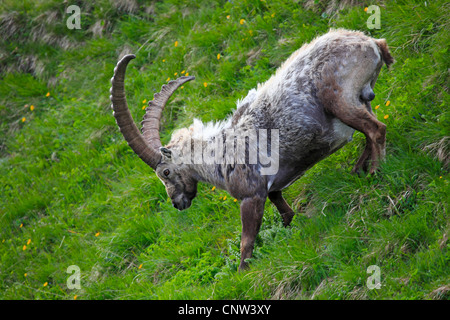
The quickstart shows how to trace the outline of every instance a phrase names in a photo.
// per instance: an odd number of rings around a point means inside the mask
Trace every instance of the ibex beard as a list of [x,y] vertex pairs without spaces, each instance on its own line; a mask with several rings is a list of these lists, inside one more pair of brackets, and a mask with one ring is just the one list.
[[378,121],[372,110],[370,102],[375,98],[374,87],[383,64],[390,65],[394,61],[384,39],[376,39],[366,36],[362,32],[339,29],[333,30],[305,45],[291,55],[268,81],[251,90],[243,100],[238,102],[236,110],[227,120],[205,124],[195,119],[193,126],[175,131],[170,141],[164,148],[161,143],[159,133],[161,114],[167,102],[176,89],[195,77],[181,77],[164,85],[149,103],[143,120],[141,133],[132,119],[125,96],[124,82],[126,67],[135,55],[127,55],[118,62],[112,80],[111,99],[117,124],[125,139],[138,156],[152,168],[165,186],[175,208],[183,210],[190,206],[197,193],[197,182],[205,182],[228,191],[231,195],[241,201],[240,208],[242,225],[240,271],[247,267],[246,259],[251,257],[256,236],[259,231],[267,197],[274,204],[280,213],[285,226],[290,225],[294,212],[283,198],[282,191],[299,178],[316,163],[338,150],[351,140],[355,129],[366,135],[366,146],[352,172],[376,172],[385,153],[386,125]]

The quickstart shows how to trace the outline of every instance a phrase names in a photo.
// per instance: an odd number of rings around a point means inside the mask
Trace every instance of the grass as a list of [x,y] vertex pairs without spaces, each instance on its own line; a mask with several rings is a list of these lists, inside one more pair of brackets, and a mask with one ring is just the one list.
[[[449,195],[449,76],[449,3],[437,1],[381,1],[381,29],[367,30],[364,7],[376,2],[344,2],[340,7],[329,1],[195,1],[170,0],[159,2],[97,0],[81,6],[81,29],[67,29],[65,7],[55,0],[21,1],[6,0],[0,6],[0,108],[0,299],[449,299],[450,286],[449,220],[447,210]],[[237,273],[240,236],[239,204],[225,192],[202,183],[191,208],[180,213],[172,207],[158,178],[129,148],[118,130],[109,106],[109,81],[120,53],[137,53],[127,73],[126,92],[133,116],[138,121],[143,115],[142,107],[167,80],[188,73],[197,79],[178,91],[164,111],[161,137],[167,143],[173,129],[189,125],[194,116],[204,121],[223,119],[235,108],[235,102],[259,82],[264,82],[295,49],[331,28],[359,29],[377,38],[386,38],[396,61],[389,71],[384,68],[376,85],[373,105],[378,118],[387,124],[387,157],[378,176],[356,176],[349,174],[364,146],[364,135],[356,133],[354,141],[313,168],[284,192],[297,213],[290,228],[283,228],[277,210],[268,202],[249,272]],[[382,288],[371,290],[366,286],[369,265],[380,267]],[[80,289],[68,289],[68,268],[73,265],[80,267]]]

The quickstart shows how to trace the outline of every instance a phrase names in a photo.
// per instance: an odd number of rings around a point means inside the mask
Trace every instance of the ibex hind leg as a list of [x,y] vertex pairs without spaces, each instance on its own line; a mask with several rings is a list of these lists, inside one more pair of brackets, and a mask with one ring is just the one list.
[[[356,165],[353,171],[357,172],[361,170],[368,171],[369,174],[373,174],[378,170],[380,160],[382,160],[385,154],[386,126],[385,124],[377,120],[376,116],[369,112],[367,109],[352,105],[347,103],[342,99],[335,97],[336,102],[330,111],[339,119],[344,123],[356,130],[362,132],[366,137],[366,147],[362,155]],[[368,168],[370,164],[370,170]]]

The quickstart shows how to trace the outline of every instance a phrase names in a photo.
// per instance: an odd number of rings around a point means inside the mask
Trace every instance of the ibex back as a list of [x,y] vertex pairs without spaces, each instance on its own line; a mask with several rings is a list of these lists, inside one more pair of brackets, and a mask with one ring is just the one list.
[[[198,181],[204,181],[226,190],[234,197],[242,201],[240,205],[242,225],[240,270],[247,267],[246,259],[251,257],[256,236],[260,227],[267,196],[279,211],[285,226],[289,225],[295,214],[283,197],[281,192],[315,164],[351,141],[355,129],[366,135],[366,147],[352,171],[375,172],[385,152],[386,125],[377,120],[372,111],[370,102],[375,96],[373,89],[383,63],[389,66],[393,61],[384,39],[373,39],[359,32],[340,29],[333,30],[303,46],[292,54],[268,81],[251,90],[243,100],[238,102],[237,109],[228,119],[215,123],[204,124],[195,119],[193,126],[175,131],[168,146],[162,147],[159,135],[159,127],[162,112],[169,98],[177,88],[195,77],[182,77],[163,85],[161,92],[156,93],[146,110],[141,133],[136,126],[129,112],[125,96],[124,81],[126,67],[134,55],[127,55],[118,62],[112,79],[111,98],[114,115],[121,132],[130,146],[142,160],[152,167],[165,186],[174,207],[180,210],[187,209],[196,195]],[[206,161],[207,155],[219,159],[236,146],[238,140],[244,141],[243,161],[232,162],[226,161]],[[263,148],[276,164],[275,169],[264,172],[267,162],[263,163],[261,156],[255,157]],[[262,130],[267,130],[271,148],[267,148],[261,137],[251,138],[254,133],[258,134]],[[191,151],[199,146],[202,151],[200,158],[192,161]]]

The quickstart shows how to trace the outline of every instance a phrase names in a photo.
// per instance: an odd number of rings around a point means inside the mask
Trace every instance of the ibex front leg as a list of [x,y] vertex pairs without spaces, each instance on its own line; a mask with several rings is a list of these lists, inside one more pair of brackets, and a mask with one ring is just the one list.
[[265,198],[257,196],[251,198],[247,198],[242,201],[240,208],[242,225],[241,244],[240,250],[241,252],[241,256],[239,268],[239,272],[245,269],[249,266],[245,260],[251,257],[253,251],[255,240],[260,228],[264,211]]
[[280,214],[282,218],[284,227],[285,227],[289,226],[295,214],[285,200],[282,195],[282,191],[273,191],[268,194],[268,196],[270,200],[276,207]]

